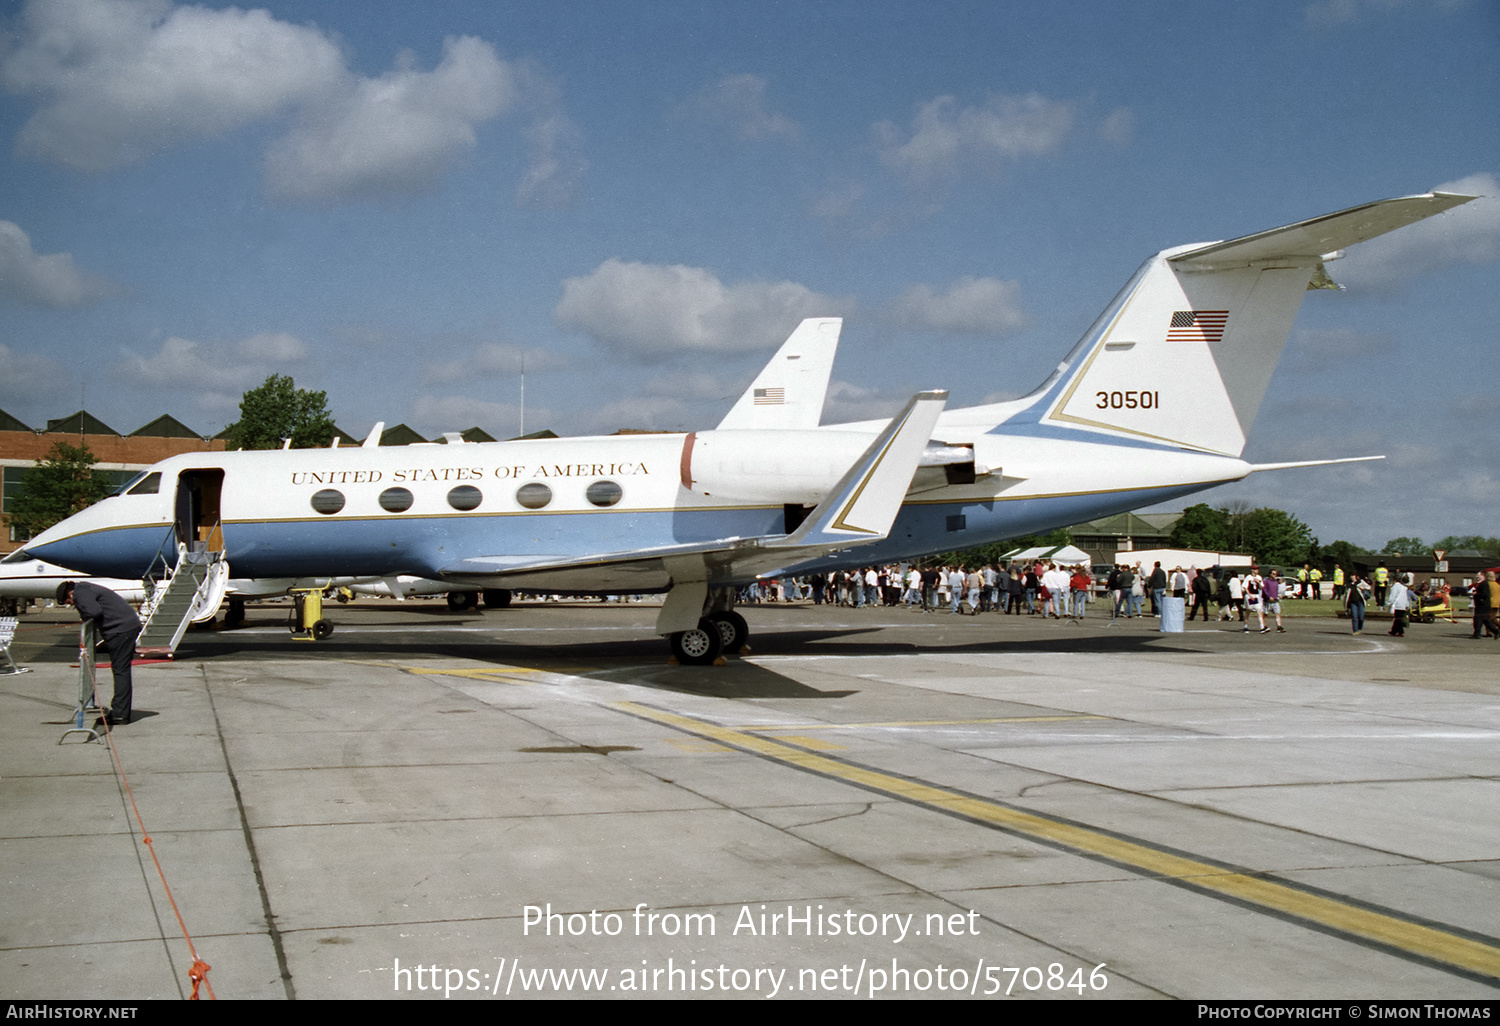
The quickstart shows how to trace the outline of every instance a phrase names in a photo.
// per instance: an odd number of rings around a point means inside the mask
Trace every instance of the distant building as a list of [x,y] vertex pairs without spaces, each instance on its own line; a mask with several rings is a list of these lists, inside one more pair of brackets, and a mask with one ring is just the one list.
[[1116,561],[1116,554],[1139,549],[1160,549],[1168,546],[1172,531],[1182,514],[1177,512],[1139,514],[1127,512],[1067,528],[1074,544],[1088,553],[1093,564],[1108,564]]

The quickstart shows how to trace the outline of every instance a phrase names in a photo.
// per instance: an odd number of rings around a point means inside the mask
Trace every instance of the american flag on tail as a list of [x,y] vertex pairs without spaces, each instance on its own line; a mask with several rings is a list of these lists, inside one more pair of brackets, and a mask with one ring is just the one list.
[[1195,310],[1173,312],[1166,338],[1166,342],[1205,342],[1212,343],[1221,341],[1227,325],[1228,310]]

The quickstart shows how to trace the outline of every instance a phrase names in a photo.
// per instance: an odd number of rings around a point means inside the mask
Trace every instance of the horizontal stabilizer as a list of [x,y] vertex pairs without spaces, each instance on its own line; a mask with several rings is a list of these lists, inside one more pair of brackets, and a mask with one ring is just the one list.
[[1249,473],[1277,470],[1373,461],[1383,460],[1387,457],[1383,455],[1372,456],[1308,461],[1286,462],[1262,464],[1252,464],[1249,468]]
[[1184,269],[1215,270],[1246,266],[1262,262],[1286,260],[1309,265],[1338,251],[1470,201],[1477,197],[1448,193],[1429,193],[1374,202],[1289,225],[1230,240],[1199,247],[1170,257],[1172,263]]

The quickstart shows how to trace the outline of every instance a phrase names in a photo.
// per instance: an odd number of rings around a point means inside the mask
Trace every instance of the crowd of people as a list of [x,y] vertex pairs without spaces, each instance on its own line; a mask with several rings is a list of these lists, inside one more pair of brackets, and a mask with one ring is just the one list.
[[[1245,633],[1285,632],[1281,602],[1291,599],[1321,599],[1324,574],[1308,565],[1284,575],[1272,568],[1191,568],[1116,564],[1101,579],[1090,566],[1030,560],[979,565],[877,566],[761,582],[740,590],[740,603],[811,600],[815,605],[902,607],[928,613],[971,615],[990,612],[1057,619],[1085,617],[1091,601],[1108,601],[1109,616],[1120,618],[1161,617],[1166,597],[1182,598],[1188,621],[1238,622]],[[1366,608],[1372,603],[1392,613],[1391,635],[1402,638],[1413,610],[1452,609],[1447,586],[1413,585],[1410,576],[1391,575],[1383,565],[1366,577],[1333,567],[1333,597],[1347,612],[1353,634],[1364,633]],[[1500,637],[1500,588],[1492,571],[1473,588],[1474,637]]]

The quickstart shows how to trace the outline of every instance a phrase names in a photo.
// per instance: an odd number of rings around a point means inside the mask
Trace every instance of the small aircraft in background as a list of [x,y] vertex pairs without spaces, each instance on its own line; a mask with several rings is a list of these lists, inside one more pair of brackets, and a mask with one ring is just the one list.
[[235,574],[258,578],[331,576],[428,578],[460,591],[517,589],[561,593],[666,593],[656,625],[681,662],[704,663],[741,644],[749,628],[733,608],[735,587],[758,579],[906,560],[1056,528],[1173,499],[1267,470],[1348,462],[1340,459],[1251,465],[1239,457],[1306,290],[1333,287],[1324,266],[1345,248],[1451,208],[1475,197],[1431,192],[1376,202],[1232,240],[1166,248],[1144,263],[1045,382],[1023,398],[947,411],[945,391],[918,392],[893,419],[822,426],[823,400],[841,325],[837,317],[803,321],[714,431],[377,448],[375,433],[360,448],[185,454],[154,465],[117,494],[38,535],[24,551],[89,574],[129,578],[193,545],[218,545]]
[[[60,583],[85,581],[113,591],[127,602],[140,604],[150,595],[145,575],[130,579],[106,577],[87,577],[61,566],[33,558],[24,550],[16,550],[0,560],[0,599],[53,599]],[[224,619],[226,628],[238,626],[243,622],[245,602],[288,596],[293,590],[322,589],[330,590],[367,588],[379,581],[356,578],[314,578],[238,579],[225,577],[221,587],[206,588],[200,602],[194,604],[192,623],[203,623],[214,619],[223,603],[229,605]]]

